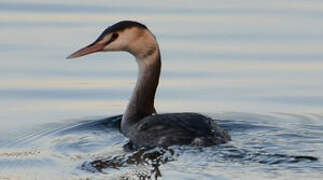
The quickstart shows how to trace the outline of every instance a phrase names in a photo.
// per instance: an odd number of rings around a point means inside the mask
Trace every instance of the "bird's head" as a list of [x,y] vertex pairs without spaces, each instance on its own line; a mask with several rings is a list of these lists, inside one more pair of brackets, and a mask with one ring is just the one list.
[[104,30],[100,36],[91,44],[75,52],[66,58],[68,59],[80,57],[89,54],[97,52],[114,51],[126,51],[132,54],[137,58],[141,58],[156,50],[158,46],[155,38],[145,25],[134,21],[121,21],[111,26]]

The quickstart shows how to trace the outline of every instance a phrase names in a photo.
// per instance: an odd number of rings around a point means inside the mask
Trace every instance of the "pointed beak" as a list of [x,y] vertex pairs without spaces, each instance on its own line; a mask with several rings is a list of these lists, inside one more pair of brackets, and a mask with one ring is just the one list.
[[102,51],[104,49],[105,45],[106,44],[95,43],[93,43],[75,52],[66,58],[66,59],[70,59],[79,57],[89,54]]

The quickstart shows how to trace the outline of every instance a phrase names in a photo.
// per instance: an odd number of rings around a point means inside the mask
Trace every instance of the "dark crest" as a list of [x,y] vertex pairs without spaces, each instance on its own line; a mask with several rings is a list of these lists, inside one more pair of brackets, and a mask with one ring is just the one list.
[[121,21],[111,26],[110,26],[103,31],[99,37],[95,40],[93,44],[100,40],[107,34],[114,32],[122,31],[129,28],[136,27],[144,29],[149,29],[146,26],[138,22],[127,20],[123,21]]

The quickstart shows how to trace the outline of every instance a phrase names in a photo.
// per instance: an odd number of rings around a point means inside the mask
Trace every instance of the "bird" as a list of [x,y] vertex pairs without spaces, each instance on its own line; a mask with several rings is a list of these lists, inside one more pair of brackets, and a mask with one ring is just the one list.
[[120,127],[121,133],[129,139],[128,146],[134,149],[148,147],[168,147],[174,145],[185,145],[206,147],[225,143],[231,140],[231,138],[227,131],[222,128],[211,118],[201,114],[193,112],[171,113],[157,113],[154,104],[156,91],[159,81],[161,70],[161,58],[160,49],[155,35],[143,24],[139,22],[130,20],[123,20],[111,26],[107,27],[95,41],[89,45],[71,54],[67,59],[71,59],[98,52],[124,51],[130,53],[135,57],[139,70],[135,87],[133,91],[129,102],[122,117]]

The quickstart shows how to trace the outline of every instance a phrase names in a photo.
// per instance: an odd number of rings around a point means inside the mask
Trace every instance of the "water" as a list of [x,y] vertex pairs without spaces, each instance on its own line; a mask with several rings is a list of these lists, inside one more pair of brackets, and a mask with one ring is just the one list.
[[[0,83],[0,120],[0,179],[107,179],[138,178],[139,173],[152,177],[160,173],[163,179],[323,179],[323,92],[323,44],[323,3],[317,0],[303,1],[276,0],[266,1],[162,1],[158,2],[144,1],[128,1],[108,2],[96,0],[84,2],[74,1],[43,1],[1,0],[0,5]],[[93,41],[107,26],[124,19],[131,19],[145,23],[157,37],[162,51],[163,68],[162,77],[157,94],[156,107],[159,112],[179,112],[190,111],[204,113],[218,120],[219,124],[228,130],[234,140],[227,144],[208,148],[172,147],[166,151],[158,149],[142,152],[124,152],[122,147],[127,141],[118,131],[111,117],[123,112],[136,79],[137,67],[132,57],[125,53],[98,53],[74,60],[65,60],[66,56]],[[161,152],[157,159],[151,152]]]

